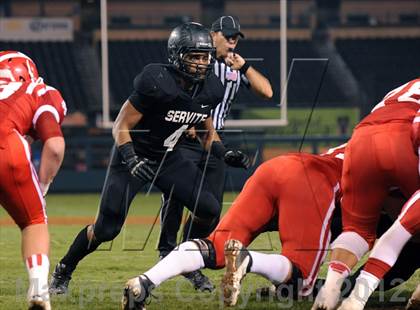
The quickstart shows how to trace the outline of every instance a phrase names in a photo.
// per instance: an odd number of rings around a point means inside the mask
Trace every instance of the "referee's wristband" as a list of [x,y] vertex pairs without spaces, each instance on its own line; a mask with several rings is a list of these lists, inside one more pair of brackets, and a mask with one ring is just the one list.
[[250,66],[250,64],[249,63],[245,61],[241,68],[239,69],[240,73],[241,73],[245,75]]

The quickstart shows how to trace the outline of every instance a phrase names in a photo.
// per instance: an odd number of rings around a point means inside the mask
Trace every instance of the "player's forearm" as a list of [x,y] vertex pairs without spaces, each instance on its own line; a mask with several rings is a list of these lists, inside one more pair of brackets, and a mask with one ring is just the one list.
[[214,131],[206,135],[206,139],[202,141],[204,149],[208,151],[211,149],[211,146],[213,142],[221,141],[220,137],[219,136],[215,130]]
[[132,139],[130,135],[130,129],[132,129],[127,126],[127,124],[115,122],[113,128],[112,132],[116,145],[119,146],[132,141]]
[[266,78],[260,73],[255,69],[253,67],[249,67],[246,72],[246,76],[250,83],[251,87],[252,90],[258,95],[266,99],[270,99],[273,95],[273,91],[270,83],[268,79]]
[[65,147],[64,137],[52,137],[45,141],[42,151],[40,168],[39,171],[39,179],[40,183],[45,185],[50,184],[57,173],[62,163],[64,155]]
[[142,118],[142,114],[135,109],[131,103],[127,100],[124,104],[119,113],[114,123],[113,127],[112,132],[116,145],[119,146],[132,141],[131,137],[130,132],[140,120]]
[[211,117],[209,117],[205,122],[203,128],[205,129],[202,131],[198,131],[200,138],[200,140],[205,150],[209,151],[211,148],[212,143],[216,141],[221,141],[221,140],[213,125],[213,122]]

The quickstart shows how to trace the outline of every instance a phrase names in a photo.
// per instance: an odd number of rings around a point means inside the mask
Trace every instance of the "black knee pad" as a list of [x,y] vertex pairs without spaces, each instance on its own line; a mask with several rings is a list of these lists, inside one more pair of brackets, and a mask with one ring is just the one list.
[[195,242],[198,247],[203,258],[204,262],[206,268],[215,269],[216,269],[216,257],[215,250],[213,244],[210,240],[206,239],[193,239],[189,241]]

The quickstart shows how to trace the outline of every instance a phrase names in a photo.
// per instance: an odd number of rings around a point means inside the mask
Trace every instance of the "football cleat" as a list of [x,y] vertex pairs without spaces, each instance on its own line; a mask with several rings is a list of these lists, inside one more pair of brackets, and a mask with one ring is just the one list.
[[74,269],[69,268],[69,267],[62,263],[58,263],[55,268],[54,272],[53,272],[49,290],[49,293],[55,295],[62,294],[66,294],[68,291],[69,281],[70,283],[72,273]]
[[121,304],[121,310],[146,310],[146,301],[149,296],[151,291],[154,287],[153,283],[149,279],[144,276],[138,276],[127,281],[126,285],[124,289]]
[[195,290],[199,290],[202,292],[209,291],[207,292],[212,292],[215,288],[214,286],[207,276],[204,275],[199,269],[195,271],[183,274],[183,276],[193,284]]
[[32,296],[29,301],[29,306],[28,310],[51,310],[51,307],[50,302],[48,299],[38,295],[34,295],[36,296]]
[[413,293],[407,304],[406,309],[409,310],[420,310],[420,284],[418,284],[416,289]]
[[226,268],[224,276],[223,276],[221,285],[222,287],[224,298],[224,302],[225,306],[234,306],[237,302],[241,287],[241,281],[246,275],[248,266],[250,262],[250,256],[248,252],[239,240],[231,239],[226,242],[224,250],[225,252],[225,260]]

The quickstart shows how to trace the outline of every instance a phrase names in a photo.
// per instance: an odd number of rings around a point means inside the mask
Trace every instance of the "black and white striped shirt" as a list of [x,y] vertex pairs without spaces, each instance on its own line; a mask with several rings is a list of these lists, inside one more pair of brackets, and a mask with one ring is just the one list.
[[224,128],[224,123],[229,113],[232,104],[239,90],[241,83],[247,87],[250,87],[250,83],[244,74],[240,73],[240,71],[232,69],[228,66],[227,66],[223,60],[215,60],[214,67],[214,72],[217,77],[219,77],[222,83],[225,88],[225,91],[223,99],[212,112],[212,117],[214,126],[216,130],[220,130]]

